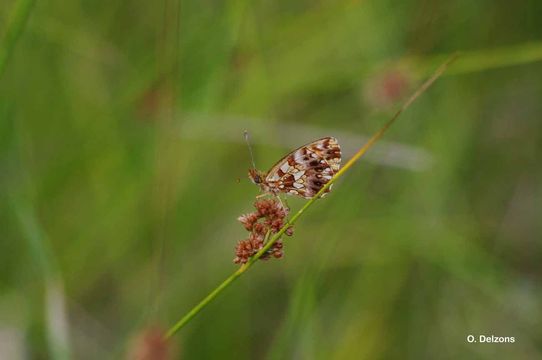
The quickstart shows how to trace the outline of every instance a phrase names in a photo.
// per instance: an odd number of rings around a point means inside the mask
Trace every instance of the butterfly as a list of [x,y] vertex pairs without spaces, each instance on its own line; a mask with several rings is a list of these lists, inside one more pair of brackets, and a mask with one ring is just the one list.
[[[264,193],[271,193],[275,195],[282,193],[290,194],[300,196],[306,198],[312,198],[334,175],[339,170],[341,161],[341,152],[340,147],[337,141],[334,137],[325,137],[302,146],[292,151],[280,160],[266,173],[261,172],[254,168],[249,169],[249,177],[254,184],[259,185]],[[331,190],[330,186],[322,196]]]

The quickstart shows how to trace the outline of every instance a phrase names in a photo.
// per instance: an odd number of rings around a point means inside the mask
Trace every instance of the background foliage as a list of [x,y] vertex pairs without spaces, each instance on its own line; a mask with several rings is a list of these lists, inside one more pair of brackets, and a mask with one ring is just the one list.
[[[21,1],[0,2],[0,36],[6,36],[11,26],[23,25],[20,37],[10,53],[0,83],[0,358],[61,358],[94,359],[124,357],[137,334],[152,326],[168,327],[235,268],[232,249],[245,234],[236,217],[250,210],[258,189],[245,180],[249,159],[241,131],[251,130],[258,166],[265,170],[290,149],[323,135],[335,135],[342,142],[346,158],[382,125],[403,98],[450,52],[463,51],[463,57],[401,117],[385,139],[297,224],[295,235],[285,242],[286,258],[258,264],[174,338],[177,358],[254,359],[500,358],[533,359],[542,357],[541,271],[542,137],[542,47],[542,2],[448,1],[179,1],[29,1],[29,22],[13,25],[13,11]],[[466,335],[515,336],[515,344],[468,344]],[[293,210],[304,200],[287,198]]]

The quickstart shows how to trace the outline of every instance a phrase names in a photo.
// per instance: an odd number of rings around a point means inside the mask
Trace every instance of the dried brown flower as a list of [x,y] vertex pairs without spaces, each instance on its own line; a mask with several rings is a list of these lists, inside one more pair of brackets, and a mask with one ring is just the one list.
[[364,98],[368,104],[375,108],[384,109],[391,107],[404,97],[409,90],[411,85],[411,75],[408,69],[396,67],[394,68],[387,68],[373,75],[364,85]]
[[[264,246],[268,232],[271,234],[277,233],[285,224],[289,209],[283,206],[281,202],[275,198],[263,199],[257,200],[254,204],[256,211],[248,214],[241,215],[238,219],[250,233],[248,238],[237,243],[236,250],[236,255],[234,262],[238,264],[244,264]],[[272,257],[279,258],[284,257],[282,239],[278,239],[273,245],[260,259],[266,260]],[[285,234],[289,236],[293,235],[293,228],[291,227],[286,230]]]
[[172,350],[164,338],[163,333],[160,329],[154,327],[150,327],[145,329],[134,339],[127,357],[128,360],[163,360],[172,359]]

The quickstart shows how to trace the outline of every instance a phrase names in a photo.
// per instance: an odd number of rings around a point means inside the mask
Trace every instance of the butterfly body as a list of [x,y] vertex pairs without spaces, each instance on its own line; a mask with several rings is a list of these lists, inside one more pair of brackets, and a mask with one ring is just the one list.
[[[263,192],[277,195],[283,193],[300,196],[306,198],[312,198],[334,175],[340,169],[341,155],[340,147],[336,139],[332,137],[326,137],[314,141],[298,148],[288,154],[280,160],[266,173],[261,172],[255,169],[249,169],[249,177],[253,183],[259,185]],[[326,193],[330,191],[331,187],[327,189]]]

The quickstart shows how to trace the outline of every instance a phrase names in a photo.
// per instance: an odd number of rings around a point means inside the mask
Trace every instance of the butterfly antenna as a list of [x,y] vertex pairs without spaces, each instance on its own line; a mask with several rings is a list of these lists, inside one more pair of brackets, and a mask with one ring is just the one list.
[[251,145],[249,139],[249,134],[247,130],[244,130],[244,134],[245,140],[247,144],[249,151],[252,163],[254,169],[256,169],[256,167],[255,162]]

